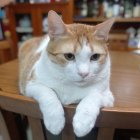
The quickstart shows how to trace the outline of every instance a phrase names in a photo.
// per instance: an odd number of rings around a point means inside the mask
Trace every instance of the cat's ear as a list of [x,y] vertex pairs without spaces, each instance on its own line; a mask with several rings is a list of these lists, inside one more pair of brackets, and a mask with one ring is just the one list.
[[107,41],[108,40],[109,32],[111,28],[115,21],[115,18],[112,18],[102,23],[95,26],[95,30],[94,35],[98,40],[103,40]]
[[48,12],[48,33],[50,37],[51,38],[58,37],[56,36],[64,35],[65,34],[67,30],[66,31],[66,27],[64,23],[61,18],[55,11],[52,10]]

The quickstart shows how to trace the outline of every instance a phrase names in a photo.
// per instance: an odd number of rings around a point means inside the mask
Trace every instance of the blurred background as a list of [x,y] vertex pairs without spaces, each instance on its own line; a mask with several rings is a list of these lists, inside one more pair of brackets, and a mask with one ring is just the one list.
[[[116,21],[112,29],[110,37],[110,49],[114,50],[131,51],[139,53],[140,43],[140,0],[1,0],[0,4],[1,6],[0,12],[1,24],[4,36],[11,37],[14,43],[14,46],[19,46],[24,41],[34,36],[39,36],[43,34],[47,33],[47,12],[51,9],[55,10],[63,19],[67,23],[81,23],[94,25],[104,21],[109,18],[116,17]],[[65,3],[67,3],[67,7],[65,10]],[[116,41],[117,45],[115,46],[116,43],[111,43]]]
[[[65,23],[69,24],[72,23],[80,23],[92,25],[95,25],[115,16],[116,20],[114,25],[112,28],[109,38],[109,49],[113,51],[122,51],[124,52],[140,54],[140,0],[0,0],[0,63],[4,63],[17,57],[18,49],[24,41],[35,36],[41,36],[47,34],[48,29],[47,14],[49,10],[54,10],[61,16]],[[140,130],[123,130],[117,129],[115,133],[114,140],[140,140]],[[13,136],[12,140],[26,140],[25,133],[19,129],[16,131],[20,131],[22,137],[18,136]],[[23,126],[23,119],[14,114],[14,119],[21,126]],[[7,122],[10,121],[8,116],[6,118]],[[9,126],[12,128],[10,123]],[[26,122],[24,126],[25,127]]]

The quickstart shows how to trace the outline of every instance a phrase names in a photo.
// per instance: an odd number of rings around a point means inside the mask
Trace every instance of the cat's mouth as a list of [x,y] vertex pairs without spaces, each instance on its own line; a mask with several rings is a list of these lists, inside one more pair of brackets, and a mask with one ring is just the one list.
[[75,84],[81,86],[86,86],[92,84],[93,79],[91,77],[87,77],[89,78],[86,78],[75,81]]
[[79,83],[85,83],[87,81],[83,79],[75,82]]
[[74,82],[78,85],[82,85],[80,86],[85,85],[87,84],[87,80],[85,79],[81,79],[83,80],[76,81]]

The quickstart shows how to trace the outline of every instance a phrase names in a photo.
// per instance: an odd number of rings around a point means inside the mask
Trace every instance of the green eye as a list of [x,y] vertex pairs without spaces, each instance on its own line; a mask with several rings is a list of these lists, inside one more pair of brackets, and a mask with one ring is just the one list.
[[100,54],[93,54],[90,59],[92,61],[96,61],[100,58]]
[[66,53],[65,55],[64,53],[64,57],[69,61],[71,61],[75,60],[75,58],[74,54],[70,53]]

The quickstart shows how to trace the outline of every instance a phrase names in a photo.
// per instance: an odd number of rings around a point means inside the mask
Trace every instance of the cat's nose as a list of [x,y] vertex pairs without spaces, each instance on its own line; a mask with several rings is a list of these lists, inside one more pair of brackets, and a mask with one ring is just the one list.
[[87,77],[89,74],[89,72],[78,72],[79,75],[83,78]]

